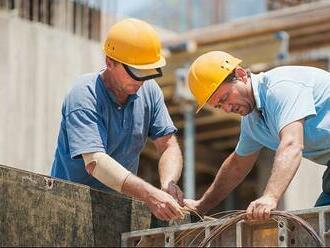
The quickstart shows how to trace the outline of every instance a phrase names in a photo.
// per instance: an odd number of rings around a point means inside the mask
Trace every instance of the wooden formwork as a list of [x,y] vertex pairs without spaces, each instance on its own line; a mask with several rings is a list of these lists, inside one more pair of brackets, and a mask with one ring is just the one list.
[[150,221],[150,213],[145,205],[117,193],[105,192],[93,189],[87,186],[53,178],[47,176],[0,165],[0,247],[107,247],[118,247],[121,242],[121,233],[148,228]]
[[[284,219],[276,220],[271,219],[266,221],[241,221],[232,226],[221,235],[209,243],[207,247],[287,247],[315,247],[318,245],[315,241],[306,231],[303,227],[289,220]],[[142,246],[173,247],[195,247],[216,227],[224,223],[223,219],[214,220],[175,226],[123,233],[121,247],[129,247],[136,246],[141,239],[144,240]],[[326,246],[330,246],[330,207],[319,207],[304,210],[292,211],[291,213],[297,215],[309,223],[322,239]]]

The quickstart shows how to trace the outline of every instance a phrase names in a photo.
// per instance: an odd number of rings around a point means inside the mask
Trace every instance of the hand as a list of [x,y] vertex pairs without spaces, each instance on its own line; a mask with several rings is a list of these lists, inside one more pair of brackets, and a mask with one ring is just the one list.
[[153,214],[159,219],[169,221],[169,220],[182,219],[184,216],[182,209],[172,196],[165,192],[158,189],[155,189],[152,194],[148,197],[148,199],[146,203],[150,209]]
[[270,218],[270,212],[277,207],[278,200],[273,197],[269,196],[262,196],[256,200],[252,202],[251,202],[246,211],[247,213],[247,219],[261,220],[265,220]]
[[184,195],[179,186],[178,186],[173,180],[168,183],[166,188],[162,188],[162,190],[170,194],[182,207],[184,206],[183,197]]
[[200,208],[200,202],[199,200],[185,199],[184,200],[185,209],[189,211],[196,212],[200,215],[204,215],[204,210],[203,212]]

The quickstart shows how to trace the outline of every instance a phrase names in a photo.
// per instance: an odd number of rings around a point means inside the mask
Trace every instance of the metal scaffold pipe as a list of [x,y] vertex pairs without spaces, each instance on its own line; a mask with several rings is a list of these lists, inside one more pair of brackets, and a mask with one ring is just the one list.
[[183,186],[185,198],[195,199],[195,119],[194,121],[195,107],[193,97],[188,89],[186,77],[187,77],[187,68],[181,68],[176,70],[176,86],[175,99],[180,105],[183,113],[184,119],[184,165]]
[[195,199],[195,158],[194,154],[195,148],[194,144],[195,140],[195,135],[194,110],[194,106],[191,104],[185,104],[184,117],[185,121],[184,132],[184,162],[185,160],[184,169],[184,189],[185,197],[191,199]]

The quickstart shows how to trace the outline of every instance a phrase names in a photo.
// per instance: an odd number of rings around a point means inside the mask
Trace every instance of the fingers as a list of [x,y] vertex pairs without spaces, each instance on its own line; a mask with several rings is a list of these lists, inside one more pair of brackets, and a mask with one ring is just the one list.
[[249,220],[253,219],[253,214],[255,206],[254,204],[256,203],[252,202],[251,202],[248,207],[246,211],[247,215],[247,219]]
[[184,218],[184,214],[181,208],[175,200],[169,195],[168,194],[168,199],[163,199],[163,201],[157,203],[153,205],[155,206],[150,207],[151,210],[156,217],[162,220],[166,220],[167,221],[176,219],[180,219]]
[[151,209],[152,213],[159,219],[161,220],[168,221],[174,218],[175,214],[171,210],[167,208],[165,203],[160,203],[158,204],[152,208]]
[[246,211],[247,215],[247,219],[252,220],[266,220],[270,218],[270,213],[272,209],[270,206],[259,204],[255,201],[253,203],[252,201]]

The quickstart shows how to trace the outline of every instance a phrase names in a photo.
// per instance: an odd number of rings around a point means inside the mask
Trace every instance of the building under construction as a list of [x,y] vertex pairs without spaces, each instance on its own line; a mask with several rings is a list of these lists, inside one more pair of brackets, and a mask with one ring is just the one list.
[[[61,104],[75,77],[83,73],[99,70],[105,65],[100,43],[109,27],[121,18],[114,14],[118,1],[30,0],[0,0],[0,30],[2,38],[0,45],[0,114],[2,121],[0,125],[0,185],[2,190],[0,204],[0,246],[135,246],[143,236],[151,245],[178,246],[196,246],[217,227],[224,223],[223,219],[195,224],[172,223],[171,228],[149,229],[150,214],[143,204],[119,195],[113,195],[94,190],[88,187],[47,177],[53,158],[60,121]],[[330,71],[330,0],[316,1],[264,1],[265,10],[262,14],[227,21],[223,12],[230,1],[209,1],[206,7],[199,4],[200,12],[214,11],[204,26],[178,33],[158,28],[167,62],[162,78],[157,80],[162,89],[169,112],[178,130],[177,137],[184,154],[185,168],[180,185],[189,198],[199,198],[211,183],[224,159],[235,149],[240,131],[240,116],[213,109],[207,105],[195,116],[195,106],[185,84],[186,69],[199,55],[212,50],[222,50],[244,59],[243,65],[256,73],[281,65],[308,65]],[[289,218],[277,217],[273,220],[249,224],[239,220],[218,236],[203,245],[222,246],[306,246],[329,245],[329,208],[311,208],[321,191],[323,167],[304,159],[297,174],[279,204],[278,210],[294,210],[314,228],[322,243],[318,243],[301,223],[297,224]],[[261,195],[269,176],[275,153],[264,148],[249,176],[219,205],[210,214],[229,210],[246,209],[250,202]],[[141,155],[138,175],[159,188],[157,168],[159,157],[149,141]],[[181,7],[196,9],[193,0],[185,0]],[[188,16],[189,26],[194,28],[192,16]]]

